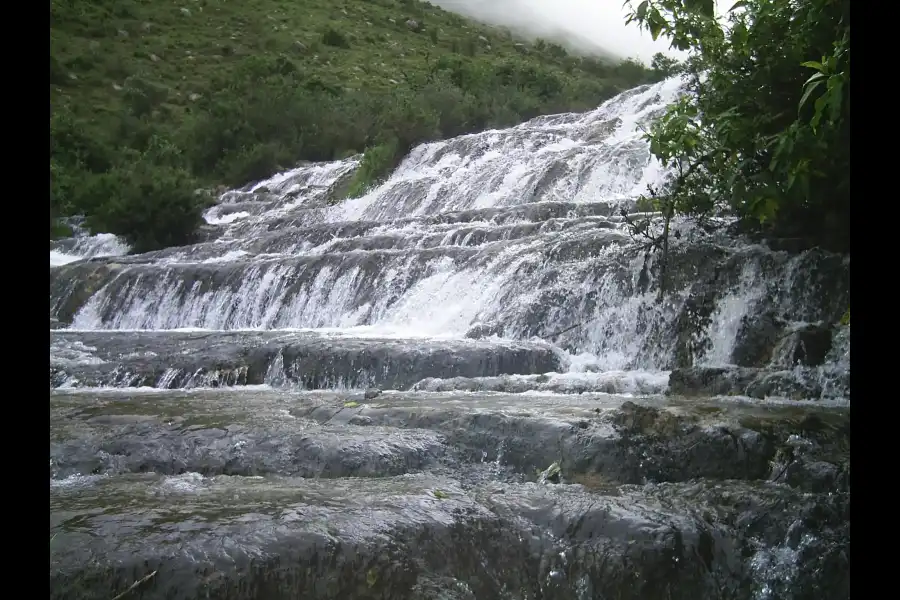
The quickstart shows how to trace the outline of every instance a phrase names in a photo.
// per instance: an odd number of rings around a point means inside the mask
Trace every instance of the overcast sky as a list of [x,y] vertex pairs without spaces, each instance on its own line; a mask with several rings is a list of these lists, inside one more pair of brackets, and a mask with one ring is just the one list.
[[648,64],[655,52],[662,52],[671,56],[678,54],[668,48],[668,42],[664,40],[652,41],[649,33],[639,30],[635,24],[625,26],[625,16],[628,11],[622,6],[624,0],[429,0],[434,4],[449,10],[474,17],[489,23],[527,30],[537,36],[557,39],[563,35],[570,38],[571,45],[579,46],[592,45],[619,56],[637,58]]

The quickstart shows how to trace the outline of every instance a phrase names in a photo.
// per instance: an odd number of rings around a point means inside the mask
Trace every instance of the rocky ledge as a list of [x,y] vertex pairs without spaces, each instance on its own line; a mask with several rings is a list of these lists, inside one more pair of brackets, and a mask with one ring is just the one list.
[[558,354],[549,344],[509,341],[364,338],[304,331],[50,331],[50,387],[69,386],[90,386],[182,388],[271,383],[277,385],[290,383],[313,389],[375,386],[405,390],[421,379],[431,377],[475,377],[519,373],[542,373],[560,369]]
[[132,587],[143,598],[384,598],[399,599],[550,598],[554,599],[841,598],[849,597],[849,409],[655,397],[638,402],[605,394],[560,395],[428,392],[351,394],[248,389],[57,391],[51,393],[51,598],[111,598]]

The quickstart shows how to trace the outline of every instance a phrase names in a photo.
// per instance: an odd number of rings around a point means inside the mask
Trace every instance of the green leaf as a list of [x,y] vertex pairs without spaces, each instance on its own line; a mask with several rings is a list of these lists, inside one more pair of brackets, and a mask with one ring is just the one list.
[[745,0],[740,0],[734,4],[729,10],[728,12],[732,12],[737,9],[740,8],[747,6],[748,2]]
[[824,67],[822,63],[817,61],[807,61],[802,63],[801,62],[801,66],[815,69],[819,71],[823,71]]
[[848,308],[847,310],[841,318],[840,320],[840,324],[846,326],[850,325],[850,309]]
[[748,30],[746,26],[742,23],[737,23],[732,29],[732,40],[735,44],[739,46],[743,46],[747,43],[749,36]]
[[809,80],[805,86],[806,88],[802,96],[798,106],[798,112],[802,109],[809,99],[812,93],[822,84],[822,80],[815,81]]
[[829,118],[831,122],[836,122],[840,116],[840,112],[843,98],[843,84],[838,84],[830,89],[828,107],[829,105]]
[[817,98],[814,104],[815,108],[815,113],[810,123],[814,133],[821,121],[825,107],[826,107],[827,99],[825,95],[822,95]]
[[354,401],[348,401],[350,402],[345,402],[343,406],[346,408],[355,408],[359,406],[359,403]]
[[643,20],[646,15],[648,7],[648,0],[644,0],[644,1],[640,3],[636,11],[636,16],[638,20]]

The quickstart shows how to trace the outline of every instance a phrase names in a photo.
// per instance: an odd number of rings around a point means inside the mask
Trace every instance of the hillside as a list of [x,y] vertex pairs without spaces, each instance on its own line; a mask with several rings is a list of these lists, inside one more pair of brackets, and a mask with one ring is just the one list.
[[651,80],[655,74],[632,62],[616,64],[569,55],[561,46],[540,41],[530,45],[514,39],[510,32],[482,25],[425,3],[408,0],[180,0],[173,3],[143,0],[51,0],[51,235],[61,232],[55,217],[85,213],[90,229],[123,234],[139,251],[187,241],[195,228],[205,200],[192,191],[199,186],[218,184],[241,185],[303,160],[328,160],[366,151],[366,161],[350,193],[359,193],[390,170],[409,148],[423,141],[517,123],[540,114],[592,108],[620,91]]

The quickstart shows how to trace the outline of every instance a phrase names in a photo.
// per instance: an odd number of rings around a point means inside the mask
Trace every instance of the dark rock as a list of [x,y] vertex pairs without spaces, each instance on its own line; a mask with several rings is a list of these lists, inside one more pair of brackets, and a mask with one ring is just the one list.
[[741,321],[735,340],[735,346],[733,350],[731,360],[733,364],[744,367],[765,367],[770,361],[773,355],[773,351],[781,336],[785,324],[772,313],[745,315]]
[[702,357],[708,349],[709,342],[705,332],[710,322],[710,318],[715,308],[717,292],[714,287],[701,283],[692,286],[690,293],[675,321],[672,328],[674,332],[674,364],[677,369],[682,369],[691,367],[696,359]]
[[96,292],[111,279],[117,276],[124,268],[123,264],[115,262],[85,260],[57,267],[50,269],[50,316],[57,319],[61,323],[69,325],[77,312],[90,298]]
[[221,237],[224,232],[224,228],[220,225],[202,224],[197,230],[194,237],[198,243],[204,243],[213,241]]
[[840,467],[832,463],[824,461],[807,461],[796,461],[785,467],[783,478],[784,482],[796,488],[815,493],[826,493],[836,491],[847,486],[842,484],[841,478],[842,474]]
[[753,398],[781,397],[799,400],[814,399],[821,397],[823,390],[821,384],[813,377],[800,377],[792,371],[760,371],[752,381],[747,384],[743,393]]
[[474,325],[466,332],[465,337],[471,339],[480,339],[493,336],[502,336],[503,329],[502,325],[494,323],[479,323]]
[[[226,478],[182,480],[146,475],[71,487],[51,487],[50,598],[109,599],[155,571],[140,591],[141,598],[258,598],[281,599],[432,598],[429,589],[460,598],[504,598],[504,590],[513,589],[534,598],[618,598],[622,600],[689,600],[718,597],[724,587],[734,598],[751,598],[761,589],[777,590],[779,597],[803,591],[823,600],[846,598],[849,591],[849,524],[845,519],[847,499],[839,495],[827,503],[795,493],[785,486],[733,482],[726,485],[699,482],[622,488],[618,495],[597,495],[578,486],[509,484],[504,494],[492,494],[492,487],[477,487],[465,495],[453,480],[427,476],[371,481],[352,479],[327,481]],[[799,538],[798,551],[809,555],[767,571],[768,547],[779,557],[779,547]],[[785,567],[792,569],[789,581],[780,577]],[[435,489],[452,491],[435,498]],[[186,522],[185,515],[204,515]]]
[[364,400],[370,400],[376,398],[382,394],[382,390],[375,388],[370,388],[365,391],[364,396]]
[[736,367],[692,367],[675,369],[670,373],[668,393],[675,395],[694,396],[727,395],[740,395],[744,394],[749,384],[758,376],[760,371],[756,369]]
[[806,324],[787,333],[780,341],[775,349],[772,360],[773,366],[791,368],[797,365],[816,366],[823,364],[832,346],[832,332],[830,328],[820,324]]

